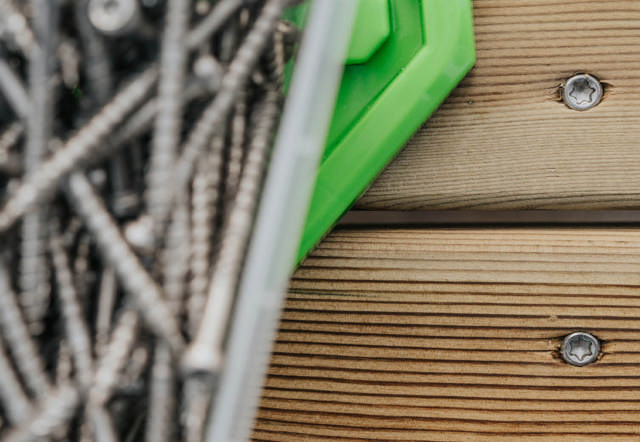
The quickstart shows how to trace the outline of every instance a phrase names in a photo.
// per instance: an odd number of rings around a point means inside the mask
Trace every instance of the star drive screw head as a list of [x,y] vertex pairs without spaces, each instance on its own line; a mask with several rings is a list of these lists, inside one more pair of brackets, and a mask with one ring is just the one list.
[[561,350],[563,359],[570,364],[576,366],[584,366],[596,361],[600,350],[600,345],[598,339],[589,333],[581,332],[574,332],[565,337]]
[[563,93],[563,99],[566,105],[572,109],[580,111],[591,109],[599,103],[603,94],[603,89],[601,83],[594,77],[588,74],[580,74],[574,76],[567,80]]

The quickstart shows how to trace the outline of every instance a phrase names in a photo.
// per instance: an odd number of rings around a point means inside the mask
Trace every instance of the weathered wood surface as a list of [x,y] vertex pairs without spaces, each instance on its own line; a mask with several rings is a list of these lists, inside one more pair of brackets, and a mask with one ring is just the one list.
[[[296,273],[285,308],[254,435],[257,440],[284,441],[319,440],[518,440],[640,440],[640,229],[431,229],[427,230],[340,230],[330,235]],[[588,330],[603,340],[601,360],[580,369],[561,362],[558,351],[562,336],[576,330]]]
[[[477,43],[477,65],[460,86],[358,203],[360,209],[468,209],[559,208],[582,209],[640,207],[640,3],[636,0],[474,0],[474,8]],[[594,109],[584,112],[571,111],[560,102],[558,90],[564,79],[578,72],[592,73],[605,82],[605,100]]]

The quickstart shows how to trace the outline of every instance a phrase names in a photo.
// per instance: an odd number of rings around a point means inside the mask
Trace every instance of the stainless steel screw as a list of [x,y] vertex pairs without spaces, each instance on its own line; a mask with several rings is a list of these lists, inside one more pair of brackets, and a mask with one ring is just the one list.
[[224,133],[213,137],[210,150],[203,157],[197,166],[196,174],[193,181],[192,208],[191,255],[190,259],[191,271],[190,290],[187,309],[187,328],[192,337],[196,332],[199,326],[205,304],[211,269],[211,244],[215,231],[215,220],[217,213],[217,207],[220,196],[220,186],[222,178],[221,170],[223,163]]
[[211,104],[206,108],[183,147],[183,152],[176,165],[175,180],[175,188],[183,189],[193,172],[195,163],[207,146],[208,142],[213,134],[220,129],[240,90],[257,61],[258,57],[265,47],[268,41],[268,37],[274,28],[289,0],[269,0],[262,10],[253,27],[241,45],[229,67],[227,73],[223,78],[220,90]]
[[5,26],[0,26],[10,34],[20,50],[28,57],[32,46],[35,42],[35,38],[30,28],[29,28],[27,20],[21,12],[17,8],[12,0],[0,0],[0,22]]
[[152,218],[154,227],[154,236],[158,239],[163,232],[171,208],[173,183],[171,179],[182,127],[183,97],[184,81],[186,73],[188,52],[184,50],[184,42],[189,22],[191,6],[191,0],[173,0],[168,3],[160,57],[160,74],[158,88],[158,110],[155,121],[150,162],[150,170],[148,175],[147,208]]
[[98,358],[103,356],[107,346],[113,311],[117,290],[117,284],[115,271],[112,266],[104,266],[102,273],[98,297],[98,305],[96,317],[96,326],[95,353]]
[[212,273],[208,297],[203,317],[196,337],[189,346],[183,358],[183,368],[188,372],[205,372],[214,374],[219,370],[222,359],[222,347],[244,253],[249,236],[272,135],[275,128],[278,113],[280,92],[275,89],[270,89],[266,92],[264,100],[256,111],[255,133],[247,155],[247,162],[241,178],[236,199],[223,229],[219,257]]
[[163,271],[163,284],[164,292],[168,305],[176,317],[181,317],[184,307],[184,303],[186,288],[186,281],[189,268],[189,258],[191,253],[189,216],[188,197],[186,195],[175,204],[173,216],[166,237],[166,247],[161,256]]
[[211,405],[215,384],[208,379],[195,376],[190,376],[185,381],[183,389],[183,402],[184,406],[180,418],[183,424],[184,430],[184,442],[202,442],[204,435],[204,430],[208,413]]
[[[86,161],[100,149],[102,155],[107,154],[105,145],[100,144],[126,116],[129,112],[139,105],[154,85],[158,77],[158,65],[152,65],[116,94],[114,98],[85,126],[74,136],[66,142],[64,147],[43,163],[39,169],[22,183],[0,211],[0,233],[6,231],[30,208],[50,196],[62,178],[81,163]],[[227,18],[241,5],[242,0],[228,0],[220,2],[185,38],[187,50],[192,50],[201,44],[224,23]],[[0,0],[1,7],[10,0]],[[121,143],[112,143],[112,147],[118,147]],[[192,170],[189,163],[187,174]]]
[[106,263],[114,267],[124,288],[136,301],[141,313],[153,331],[170,345],[173,351],[179,354],[183,348],[184,344],[176,318],[161,294],[161,290],[142,265],[120,232],[116,223],[109,214],[84,174],[76,172],[69,178],[69,195],[75,209],[84,220],[89,230],[95,239],[99,249]]
[[73,363],[70,349],[68,344],[64,338],[60,342],[58,349],[58,355],[55,372],[55,380],[56,384],[62,384],[70,381],[72,376],[73,368]]
[[89,21],[88,16],[88,11],[90,0],[78,0],[73,2],[75,23],[80,37],[80,43],[83,49],[84,59],[83,67],[87,77],[87,86],[89,90],[90,96],[96,100],[97,104],[102,105],[106,103],[111,95],[113,88],[113,82],[112,68],[105,43],[103,39],[96,31]]
[[0,338],[0,400],[5,410],[8,421],[14,425],[23,421],[31,412],[32,405],[24,392],[11,364],[2,340]]
[[220,0],[215,6],[211,12],[187,35],[186,42],[186,46],[191,49],[199,46],[210,36],[220,29],[233,14],[240,8],[243,3],[243,0]]
[[562,356],[565,361],[572,365],[579,366],[584,366],[592,363],[597,360],[600,350],[600,345],[598,339],[594,336],[585,332],[574,332],[564,338],[562,345]]
[[[51,61],[55,53],[54,48],[57,44],[57,3],[46,0],[31,0],[30,4],[33,15],[33,28],[37,39],[31,47],[29,69],[29,83],[31,95],[31,105],[27,120],[27,134],[24,152],[24,168],[27,175],[32,175],[39,167],[46,153],[52,129],[53,117],[53,97],[50,79],[52,75],[53,67]],[[19,271],[20,302],[32,334],[36,335],[41,333],[43,329],[42,320],[48,308],[50,291],[47,263],[44,256],[46,231],[44,227],[45,213],[41,207],[37,207],[35,210],[25,215],[22,226],[21,257]]]
[[64,322],[67,341],[72,352],[77,376],[83,389],[87,391],[93,379],[93,359],[91,355],[91,341],[88,326],[84,318],[74,285],[68,259],[59,230],[54,222],[51,227],[49,243],[56,277],[58,284],[57,294],[61,302],[61,309]]
[[582,111],[590,109],[597,105],[601,100],[603,93],[603,89],[601,83],[594,77],[588,74],[579,74],[568,79],[565,85],[563,93],[563,99],[566,105],[572,109]]
[[4,59],[0,58],[0,90],[12,107],[17,116],[24,120],[28,120],[31,107],[31,99],[23,82]]
[[38,397],[44,397],[50,389],[50,384],[45,374],[45,369],[35,344],[21,315],[16,299],[16,295],[11,287],[9,274],[5,264],[0,262],[0,323],[3,333],[15,359],[17,366],[21,372],[28,387]]
[[176,390],[174,369],[170,349],[163,343],[158,343],[155,350],[154,359],[151,375],[151,387],[149,401],[149,411],[145,437],[148,442],[168,442],[174,439],[174,434],[173,415],[175,408],[175,400]]
[[17,159],[12,154],[12,150],[19,141],[24,133],[24,125],[19,122],[12,122],[0,135],[0,171],[10,174],[17,174],[21,172],[22,166]]
[[241,93],[235,105],[234,113],[231,123],[231,140],[229,148],[229,158],[227,163],[227,167],[225,183],[225,191],[224,202],[231,202],[235,197],[239,180],[241,175],[243,164],[243,160],[245,153],[245,140],[247,127],[246,114],[247,110],[246,101],[246,94]]
[[89,0],[88,7],[88,16],[93,26],[98,30],[106,35],[119,36],[124,35],[137,30],[142,24],[142,17],[139,4],[137,0]]
[[76,387],[70,384],[66,384],[58,387],[47,394],[39,404],[36,411],[18,427],[5,436],[4,441],[9,442],[23,442],[45,439],[58,429],[62,425],[64,425],[72,419],[80,402],[81,397],[79,392]]
[[89,394],[89,401],[97,405],[101,406],[107,402],[119,381],[119,375],[123,369],[133,348],[140,323],[138,314],[135,310],[127,309],[119,317],[107,347],[97,366],[93,384]]
[[122,380],[118,387],[123,390],[131,389],[134,384],[139,384],[149,361],[150,359],[150,351],[143,343],[133,350],[123,373]]
[[81,163],[97,153],[98,149],[105,147],[101,143],[126,116],[133,108],[142,102],[157,80],[157,69],[153,65],[137,77],[134,81],[124,88],[85,126],[74,136],[65,143],[64,147],[54,153],[52,157],[42,163],[38,170],[26,177],[19,187],[0,211],[0,233],[4,232],[20,218],[26,211],[52,194],[62,178]]
[[141,200],[138,190],[135,185],[135,178],[127,165],[128,161],[123,151],[119,151],[110,159],[109,167],[112,189],[110,201],[110,206],[113,212],[116,217],[126,217],[131,216],[137,213]]

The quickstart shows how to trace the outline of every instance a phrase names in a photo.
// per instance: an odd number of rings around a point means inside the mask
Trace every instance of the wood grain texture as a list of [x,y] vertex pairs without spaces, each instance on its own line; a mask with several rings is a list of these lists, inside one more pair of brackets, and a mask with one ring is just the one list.
[[[357,205],[360,209],[527,209],[566,209],[640,208],[640,38],[640,3],[636,0],[515,0],[474,0],[477,65],[446,102],[418,132]],[[591,73],[605,82],[605,98],[596,108],[585,112],[572,111],[559,101],[559,89],[566,78],[581,72]]]
[[[256,440],[283,441],[318,440],[424,440],[443,441],[532,440],[619,441],[640,440],[640,229],[431,229],[427,230],[339,230],[328,237],[295,274],[283,315],[254,434]],[[562,337],[575,330],[589,330],[602,340],[602,352],[597,363],[581,368],[569,366],[558,356]]]

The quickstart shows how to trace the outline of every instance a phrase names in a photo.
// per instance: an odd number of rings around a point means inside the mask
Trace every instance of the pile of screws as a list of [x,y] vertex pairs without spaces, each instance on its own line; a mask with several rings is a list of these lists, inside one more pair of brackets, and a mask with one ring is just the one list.
[[283,70],[299,35],[294,27],[280,18],[291,0],[0,0],[0,436],[1,440],[202,441],[224,355],[230,314],[270,149],[281,110]]

